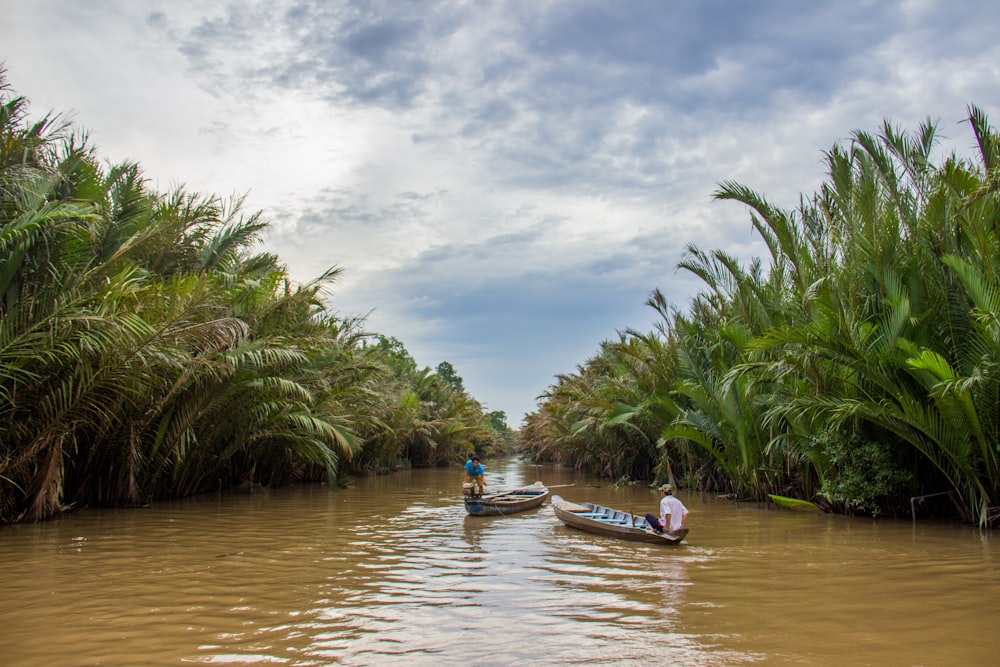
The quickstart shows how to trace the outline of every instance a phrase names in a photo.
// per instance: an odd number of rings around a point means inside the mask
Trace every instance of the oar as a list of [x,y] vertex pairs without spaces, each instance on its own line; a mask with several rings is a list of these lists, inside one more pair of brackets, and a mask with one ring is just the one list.
[[575,486],[575,482],[570,484],[565,484],[557,485],[547,486],[547,488],[557,488],[570,487]]

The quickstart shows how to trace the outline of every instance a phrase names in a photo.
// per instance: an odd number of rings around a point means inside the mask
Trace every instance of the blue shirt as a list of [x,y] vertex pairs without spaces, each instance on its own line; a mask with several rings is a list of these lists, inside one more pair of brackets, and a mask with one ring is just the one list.
[[484,475],[484,468],[481,463],[476,463],[469,459],[465,465],[465,471],[471,476]]

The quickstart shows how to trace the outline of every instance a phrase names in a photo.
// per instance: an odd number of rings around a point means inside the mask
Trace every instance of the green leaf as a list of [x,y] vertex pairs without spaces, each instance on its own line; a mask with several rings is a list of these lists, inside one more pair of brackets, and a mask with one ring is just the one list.
[[792,510],[801,511],[813,511],[822,512],[822,508],[811,502],[799,499],[771,494],[767,495],[772,501],[781,506]]

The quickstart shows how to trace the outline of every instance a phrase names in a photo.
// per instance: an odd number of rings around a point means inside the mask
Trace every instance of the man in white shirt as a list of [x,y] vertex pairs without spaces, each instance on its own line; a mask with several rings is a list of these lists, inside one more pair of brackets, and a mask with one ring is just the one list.
[[646,515],[647,522],[657,533],[661,533],[665,530],[672,533],[683,527],[689,512],[680,500],[672,495],[672,485],[664,484],[659,487],[662,495],[660,503],[660,518],[650,514]]

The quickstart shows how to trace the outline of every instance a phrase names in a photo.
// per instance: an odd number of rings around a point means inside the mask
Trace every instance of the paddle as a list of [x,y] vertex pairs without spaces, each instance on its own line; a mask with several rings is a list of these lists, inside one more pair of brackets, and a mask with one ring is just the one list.
[[570,487],[575,486],[575,482],[570,484],[563,484],[557,485],[547,486],[547,488],[557,488]]

